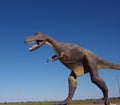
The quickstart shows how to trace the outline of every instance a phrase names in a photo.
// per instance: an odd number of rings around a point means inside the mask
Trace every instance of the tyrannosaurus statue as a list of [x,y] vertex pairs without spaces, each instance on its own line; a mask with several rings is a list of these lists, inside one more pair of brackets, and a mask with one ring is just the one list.
[[67,105],[69,101],[71,101],[77,86],[77,83],[76,78],[83,75],[87,73],[89,73],[91,78],[91,81],[97,85],[101,90],[103,92],[104,102],[105,105],[109,105],[110,104],[108,98],[108,89],[104,81],[100,78],[98,73],[98,69],[102,69],[106,68],[117,69],[119,70],[120,69],[120,65],[114,64],[104,60],[101,58],[97,56],[93,53],[89,51],[74,44],[66,43],[59,42],[55,40],[49,36],[43,33],[39,32],[35,34],[35,35],[27,37],[25,40],[25,43],[30,44],[34,42],[36,42],[36,44],[29,48],[29,51],[32,51],[38,48],[44,44],[47,44],[52,47],[56,54],[52,57],[48,59],[48,63],[49,61],[53,61],[59,59],[62,64],[63,64],[71,70],[71,73],[68,79],[69,86],[69,90],[68,97],[62,102],[55,104],[58,105]]

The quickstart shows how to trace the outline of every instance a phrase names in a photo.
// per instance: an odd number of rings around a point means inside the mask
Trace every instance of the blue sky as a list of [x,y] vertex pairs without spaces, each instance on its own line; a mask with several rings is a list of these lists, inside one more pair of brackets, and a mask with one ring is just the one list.
[[[70,73],[70,70],[63,66],[59,61],[47,63],[46,59],[54,55],[54,51],[50,47],[46,45],[43,46],[39,49],[33,52],[28,52],[29,45],[24,44],[24,39],[28,36],[33,34],[36,32],[43,32],[48,34],[57,40],[64,42],[68,42],[75,43],[82,47],[87,48],[108,61],[120,64],[120,51],[119,47],[120,43],[120,1],[118,0],[28,0],[2,0],[0,3],[0,43],[1,47],[0,56],[0,60],[1,64],[0,69],[0,102],[9,101],[33,101],[56,100],[64,100],[68,93],[68,86],[67,79]],[[101,91],[93,84],[92,84],[88,73],[78,79],[78,87],[75,93],[74,99],[80,99],[99,98],[103,97]],[[115,97],[119,96],[118,92],[117,77],[120,77],[120,71],[106,69],[99,71],[100,76],[104,79],[109,89],[109,97]]]

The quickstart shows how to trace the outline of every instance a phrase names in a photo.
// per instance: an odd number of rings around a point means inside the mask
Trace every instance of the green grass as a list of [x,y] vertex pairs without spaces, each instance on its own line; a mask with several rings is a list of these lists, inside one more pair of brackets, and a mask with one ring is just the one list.
[[[30,102],[32,103],[1,103],[0,105],[54,105],[55,102],[32,102],[34,103]],[[69,105],[97,105],[97,104],[93,104],[94,100],[82,100],[78,101],[74,101],[68,104]],[[110,102],[116,104],[120,104],[120,99],[110,99]],[[105,105],[103,104],[98,104],[100,105]]]

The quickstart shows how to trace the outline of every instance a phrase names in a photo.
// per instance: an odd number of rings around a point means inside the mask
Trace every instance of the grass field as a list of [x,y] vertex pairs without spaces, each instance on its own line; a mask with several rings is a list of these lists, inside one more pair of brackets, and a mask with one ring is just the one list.
[[[0,105],[54,105],[55,102],[27,102],[25,103],[0,103]],[[74,101],[68,104],[69,105],[105,105],[103,104],[92,104],[96,101],[94,100],[82,100],[80,101]],[[120,99],[111,99],[110,102],[111,103],[118,105],[120,105]]]

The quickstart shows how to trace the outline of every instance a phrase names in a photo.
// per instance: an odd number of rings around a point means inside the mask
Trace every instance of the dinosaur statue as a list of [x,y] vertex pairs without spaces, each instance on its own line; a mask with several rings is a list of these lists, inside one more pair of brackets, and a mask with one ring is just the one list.
[[74,44],[69,43],[65,43],[59,42],[55,40],[49,36],[43,33],[39,32],[37,33],[35,33],[35,35],[27,37],[25,40],[26,45],[27,44],[30,44],[34,42],[36,42],[36,44],[29,48],[29,51],[32,51],[37,49],[43,45],[43,44],[47,44],[52,47],[56,54],[47,60],[48,62],[50,61],[54,61],[58,59],[59,61],[71,70],[71,73],[68,79],[69,86],[69,90],[68,97],[62,102],[54,104],[57,105],[66,105],[71,101],[77,86],[77,77],[79,77],[87,73],[89,73],[91,78],[91,81],[98,86],[101,90],[103,94],[104,100],[103,98],[104,102],[105,105],[109,105],[110,103],[108,97],[108,89],[103,79],[102,80],[98,73],[98,69],[102,69],[107,68],[116,69],[120,70],[120,65],[111,63],[97,56],[93,53],[90,51],[80,47]]

